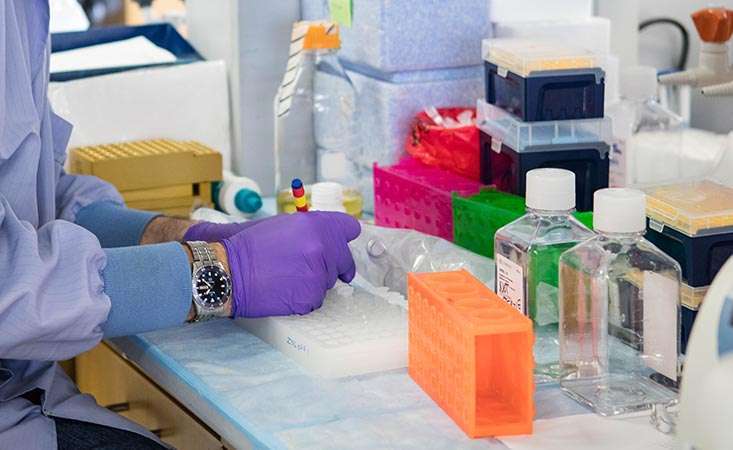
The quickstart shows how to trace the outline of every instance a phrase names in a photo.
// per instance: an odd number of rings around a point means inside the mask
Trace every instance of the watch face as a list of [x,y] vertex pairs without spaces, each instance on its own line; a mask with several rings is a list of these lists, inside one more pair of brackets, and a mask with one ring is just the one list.
[[195,299],[200,306],[206,309],[217,309],[225,305],[231,293],[231,282],[229,276],[221,267],[215,266],[204,266],[197,270],[193,286]]

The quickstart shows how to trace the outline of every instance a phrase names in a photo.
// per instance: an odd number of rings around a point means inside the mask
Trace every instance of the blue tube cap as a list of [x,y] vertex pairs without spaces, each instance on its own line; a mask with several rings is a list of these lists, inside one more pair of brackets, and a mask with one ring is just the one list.
[[261,209],[263,203],[260,195],[255,191],[248,189],[240,189],[235,196],[234,202],[238,210],[244,213],[251,214],[255,213]]

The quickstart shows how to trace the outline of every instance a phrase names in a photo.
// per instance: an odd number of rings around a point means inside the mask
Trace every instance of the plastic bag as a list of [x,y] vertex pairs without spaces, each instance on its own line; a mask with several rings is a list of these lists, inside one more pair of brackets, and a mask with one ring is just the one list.
[[[479,131],[475,124],[475,108],[445,108],[441,109],[429,108],[417,115],[406,143],[406,151],[411,155],[426,164],[442,168],[471,179],[480,181],[480,166]],[[466,124],[467,111],[470,111],[470,124]],[[434,114],[428,114],[431,109]]]
[[412,230],[385,228],[362,223],[362,233],[357,239],[351,242],[350,247],[357,266],[357,273],[372,285],[378,287],[382,286],[406,296],[407,292],[407,273],[412,272],[436,272],[466,269],[490,288],[494,290],[494,264],[492,260],[459,247],[448,241]]

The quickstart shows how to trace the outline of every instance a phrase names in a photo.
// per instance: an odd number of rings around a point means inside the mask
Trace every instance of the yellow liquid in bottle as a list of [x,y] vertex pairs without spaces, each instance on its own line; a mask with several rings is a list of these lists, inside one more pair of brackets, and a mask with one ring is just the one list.
[[[343,202],[346,213],[358,219],[362,218],[363,206],[363,198],[360,192],[354,189],[349,188],[345,188],[343,194]],[[291,189],[282,189],[277,196],[277,212],[291,214],[297,211],[292,194]],[[309,206],[311,205],[311,198],[310,186],[306,186],[306,196]]]

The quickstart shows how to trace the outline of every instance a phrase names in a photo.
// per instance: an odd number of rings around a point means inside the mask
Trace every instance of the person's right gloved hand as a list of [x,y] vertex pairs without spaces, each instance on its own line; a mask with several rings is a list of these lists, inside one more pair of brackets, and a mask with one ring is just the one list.
[[306,314],[320,307],[328,290],[333,287],[338,279],[348,283],[354,278],[356,271],[354,260],[347,243],[359,236],[361,229],[359,222],[349,215],[335,212],[309,212],[279,216],[252,226],[228,238],[221,241],[226,250],[232,278],[233,316],[238,317],[257,317],[298,314]]

